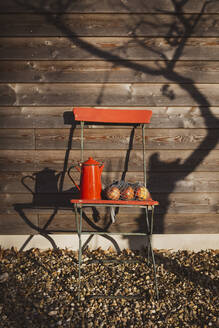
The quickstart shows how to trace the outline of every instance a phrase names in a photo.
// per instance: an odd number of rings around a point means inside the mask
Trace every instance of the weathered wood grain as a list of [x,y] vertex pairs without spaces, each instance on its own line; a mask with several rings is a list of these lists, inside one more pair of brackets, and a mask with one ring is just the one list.
[[[219,158],[219,150],[213,150],[212,151],[206,150],[180,150],[156,150],[158,151],[149,150],[147,153],[147,166],[148,170],[158,172],[156,171],[173,172],[189,172],[193,171],[206,172],[218,172]],[[45,169],[47,167],[53,170],[61,171],[63,170],[66,153],[64,150],[39,150],[35,151],[31,150],[2,150],[0,153],[0,170],[5,172],[10,171],[37,171]],[[119,177],[125,166],[125,159],[127,152],[119,150],[103,151],[105,150],[87,150],[84,154],[84,158],[92,157],[100,162],[104,161],[104,172],[119,172]],[[142,171],[142,151],[138,150],[133,150],[130,155],[128,170],[132,172]],[[80,160],[80,150],[72,150],[69,154],[67,165],[77,164]],[[182,177],[183,173],[178,175]]]
[[[130,2],[117,0],[95,1],[87,0],[70,2],[48,1],[9,0],[0,2],[0,176],[0,228],[2,234],[35,234],[54,215],[50,228],[75,229],[74,215],[70,206],[70,199],[75,196],[73,185],[67,174],[61,175],[62,171],[80,160],[80,133],[78,125],[72,128],[72,106],[104,106],[152,109],[153,113],[151,123],[146,130],[147,185],[154,199],[161,203],[156,209],[155,224],[155,233],[218,233],[219,169],[218,133],[219,125],[219,85],[218,81],[219,61],[219,1],[211,1],[204,3],[198,0],[175,2],[168,0],[144,1],[138,0]],[[141,128],[136,131],[128,167],[125,162],[131,129],[127,126],[99,125],[90,124],[89,128],[85,125],[85,159],[91,156],[105,165],[102,177],[103,188],[114,180],[119,180],[127,167],[126,182],[143,181],[143,166],[140,140]],[[111,231],[142,231],[145,225],[141,209],[127,208],[119,211],[120,220],[110,227]],[[103,227],[110,218],[106,208],[101,208],[98,224]],[[86,214],[92,219],[92,210],[86,209]],[[84,221],[85,227],[92,229],[88,224]],[[72,143],[68,139],[73,135]]]
[[[35,178],[34,173],[36,172],[9,172],[5,171],[7,172],[0,172],[0,179],[1,183],[0,188],[0,193],[22,193],[20,194],[28,193],[35,192]],[[27,186],[26,188],[24,184],[24,182]]]
[[[20,194],[8,193],[6,194],[0,194],[0,214],[10,214],[14,215],[17,213],[15,209],[15,204],[20,204],[18,205],[25,204],[31,204],[32,202],[32,195],[25,193],[27,194]],[[27,213],[28,217],[30,215],[31,217],[34,213],[36,215],[37,213],[35,209],[33,208],[29,208],[31,209],[27,209]]]
[[[218,60],[219,54],[219,41],[217,37],[209,38],[196,37],[181,39],[176,38],[126,37],[44,37],[29,38],[27,37],[2,37],[0,40],[1,45],[0,60],[91,60],[105,60],[109,61],[122,60],[126,60],[126,66],[140,72],[147,72],[149,68],[134,62],[137,60],[168,60],[207,60]],[[158,74],[162,73],[162,68],[158,67],[156,70],[152,70],[151,74]]]
[[[154,233],[179,234],[186,233],[191,234],[201,233],[199,234],[208,233],[219,233],[217,221],[218,223],[218,214],[197,214],[167,214],[164,218],[159,215],[155,215]],[[136,215],[129,215],[121,210],[115,222],[109,226],[108,231],[113,232],[142,232],[145,228],[146,230],[144,216],[142,213],[136,220]],[[76,226],[73,212],[68,214],[62,215],[57,214],[51,224],[48,226],[48,230],[60,231],[76,231]],[[83,220],[83,228],[87,231],[95,231],[95,225],[100,229],[104,229],[109,224],[110,220],[109,213],[108,217],[102,216],[98,222],[95,222],[90,215],[89,217],[91,220],[90,224],[85,220]],[[41,229],[49,220],[50,216],[45,214],[39,214],[39,225]],[[123,238],[128,238],[127,236]]]
[[219,217],[214,214],[198,214],[194,213],[192,214],[182,214],[184,215],[177,214],[173,214],[165,215],[162,228],[158,226],[160,226],[159,221],[160,218],[158,214],[155,220],[156,222],[154,228],[156,233],[162,233],[176,234],[180,233],[189,234],[193,233],[195,234],[214,233],[218,233],[218,221]]
[[[125,83],[129,82],[166,83],[173,81],[181,83],[185,78],[192,83],[218,83],[219,61],[178,61],[173,63],[164,61],[136,61],[137,67],[127,65],[127,63],[122,61],[115,61],[113,62],[93,60],[87,61],[19,61],[15,60],[9,61],[0,61],[0,82],[10,83],[11,82],[39,83],[70,82],[103,83],[108,82]],[[156,74],[152,74],[160,68],[163,68]],[[137,68],[140,66],[142,67],[142,71]]]
[[[178,234],[183,233],[191,234],[192,233],[218,233],[218,214],[197,214],[167,214],[164,218],[159,215],[155,215],[154,233]],[[15,215],[0,214],[0,224],[1,234],[3,235],[12,234],[10,235],[18,234],[16,235],[25,234],[38,234],[37,230],[33,228],[18,215],[14,214]],[[136,217],[134,213],[130,215],[121,210],[115,224],[109,226],[108,231],[113,232],[134,232],[138,231],[142,232],[142,229],[145,228],[144,219],[143,215]],[[46,229],[61,232],[72,231],[76,231],[76,226],[74,216],[69,210],[68,214],[56,214],[50,225]],[[101,229],[107,226],[110,219],[108,214],[107,218],[103,215],[98,222],[94,222],[91,215],[89,217],[92,223],[88,224],[84,219],[83,224],[84,229],[88,231],[94,231],[95,225]],[[50,215],[46,214],[39,214],[39,224],[38,221],[38,215],[28,213],[27,217],[33,225],[42,229],[46,224],[50,218]]]
[[[59,107],[18,107],[20,106],[12,107],[2,106],[4,107],[0,107],[0,128],[21,128],[70,128],[73,121],[72,107],[61,106]],[[219,107],[212,107],[208,108],[195,106],[191,107],[155,107],[151,106],[149,107],[137,107],[137,109],[151,109],[153,113],[151,121],[147,128],[157,129],[164,128],[172,129],[179,128],[206,128],[206,121],[208,125],[207,129],[218,128],[219,111]],[[117,126],[111,125],[110,128],[114,129],[114,128],[118,129],[118,125]],[[98,128],[106,128],[106,126],[98,125]],[[93,125],[89,125],[90,128],[96,128],[97,126]],[[119,126],[120,130],[124,127]]]
[[35,141],[34,130],[30,129],[11,129],[7,130],[5,129],[0,129],[0,149],[35,149]]
[[38,234],[38,231],[33,227],[38,227],[38,218],[37,214],[29,213],[28,216],[29,224],[22,219],[20,215],[12,214],[7,214],[3,213],[5,214],[0,214],[0,234],[3,235],[20,235],[29,234],[33,235]]
[[33,171],[37,170],[36,161],[36,154],[34,150],[30,151],[26,150],[2,150],[0,153],[0,170],[5,172],[10,171]]
[[184,12],[193,13],[199,13],[203,11],[207,13],[219,13],[219,6],[217,1],[208,2],[204,3],[199,0],[191,0],[182,4],[178,3],[176,4],[171,0],[157,0],[153,2],[137,0],[128,2],[125,1],[115,0],[98,1],[88,0],[68,2],[60,4],[60,2],[43,2],[39,0],[32,2],[25,0],[19,2],[15,0],[0,1],[0,13],[23,13],[28,12],[39,13],[58,13],[58,14],[67,12],[80,13],[118,13],[122,12],[141,13],[163,13],[161,12],[180,13]]
[[[219,172],[193,172],[186,175],[186,171],[182,180],[180,180],[180,176],[177,177],[177,173],[173,172],[169,173],[170,172],[159,172],[155,173],[151,172],[148,176],[148,186],[149,190],[153,193],[175,193],[179,192],[194,193],[215,192],[219,192]],[[219,201],[219,196],[218,199]]]
[[[156,150],[163,149],[208,149],[211,143],[210,139],[217,140],[219,131],[218,129],[212,129],[209,131],[205,129],[160,129],[145,129],[145,143],[146,149],[152,149]],[[101,128],[91,129],[85,129],[83,134],[84,138],[84,149],[103,149],[107,150],[118,149],[129,149],[131,141],[133,144],[133,149],[143,149],[142,138],[142,132],[140,128],[136,128],[134,134],[134,138],[131,138],[132,128],[114,129],[107,127],[105,129]],[[79,129],[75,129],[72,138],[69,129],[36,129],[35,135],[36,141],[36,149],[67,149],[70,142],[71,142],[71,149],[81,149],[81,134]],[[209,145],[202,142],[207,138],[209,138]],[[219,149],[219,144],[216,144],[216,149]],[[5,135],[7,139],[8,134],[6,131]],[[0,131],[0,138],[1,136],[1,129]],[[22,135],[21,137],[21,144],[22,142]]]
[[171,213],[176,214],[181,213],[206,213],[204,214],[211,213],[216,213],[217,206],[218,202],[218,193],[210,193],[198,192],[193,194],[187,193],[172,193],[169,195],[162,193],[153,193],[153,198],[159,201],[160,204],[157,210],[158,213]]
[[[199,214],[217,213],[218,199],[218,193],[209,193],[172,193],[169,195],[165,193],[153,194],[153,198],[159,201],[160,205],[156,209],[156,213],[161,214],[167,213],[172,214],[184,214],[201,213]],[[33,197],[29,194],[0,194],[0,214],[15,214],[19,209],[25,211],[28,215],[32,213],[52,214],[56,208],[59,209],[60,214],[65,214],[66,210],[72,211],[72,209],[70,204],[71,194],[66,194],[59,197],[55,194],[42,195],[42,197],[38,197],[37,202],[33,204]],[[141,214],[141,209],[132,207],[124,209],[129,214],[134,213],[137,215]]]
[[[0,25],[0,36],[53,36],[77,35],[80,36],[114,36],[127,37],[132,35],[137,36],[175,37],[190,36],[218,36],[219,32],[219,14],[202,15],[196,14],[182,15],[154,14],[120,14],[116,13],[110,14],[83,14],[64,14],[60,16],[48,14],[49,15],[37,14],[17,14],[19,15],[6,14],[1,16]],[[191,25],[190,29],[186,26]]]
[[[148,189],[153,193],[159,193],[186,192],[190,193],[201,192],[219,192],[219,172],[195,172],[187,174],[181,181],[179,176],[177,180],[176,172],[155,172],[157,173],[150,172],[147,177],[148,183]],[[32,193],[46,194],[60,190],[61,172],[42,171],[36,172],[0,172],[0,179],[1,183],[0,188],[0,193],[28,193],[34,192]],[[106,173],[106,172],[102,174],[102,184],[103,188],[119,178],[118,172],[112,172]],[[126,181],[133,182],[143,181],[143,174],[139,172],[128,172],[126,175]],[[66,173],[64,180],[62,191],[63,193],[70,192],[74,186],[74,185]],[[73,174],[73,177],[78,180],[78,185],[80,182],[79,175]],[[39,177],[44,173],[43,179],[39,180]],[[36,183],[38,183],[38,190],[36,190]]]
[[[38,109],[37,108],[25,107],[11,107],[3,106],[5,107],[0,107],[0,128],[10,129],[11,128],[34,128],[34,124],[35,120],[34,112]],[[61,117],[61,112],[59,108],[59,114]]]
[[[155,220],[154,233],[189,233],[218,233],[218,223],[217,225],[218,215],[212,214],[187,214],[183,215],[179,214],[167,214],[163,220],[159,215],[155,216]],[[37,215],[27,213],[27,219],[31,222],[26,222],[17,214],[12,215],[2,214],[0,216],[0,224],[1,234],[3,235],[12,234],[10,235],[18,234],[16,235],[25,234],[38,234],[37,230],[31,227],[31,224],[36,227],[43,228],[50,218],[50,215],[43,214],[39,214],[39,226],[38,223]],[[108,231],[113,232],[127,232],[142,231],[142,228],[145,228],[143,215],[142,215],[136,219],[135,214],[130,215],[120,212],[115,224],[109,226]],[[61,215],[58,213],[54,218],[52,222],[47,229],[60,232],[71,231],[76,231],[76,227],[73,213],[69,212],[70,213]],[[91,222],[89,225],[84,219],[83,226],[88,231],[94,231],[94,224],[101,229],[107,226],[110,219],[109,214],[107,219],[102,217],[97,224],[91,218]]]
[[86,83],[50,84],[46,83],[40,84],[25,84],[20,83],[16,84],[0,84],[0,106],[77,106],[148,106],[198,106],[219,106],[219,84],[148,84],[144,83],[116,84],[96,84]]

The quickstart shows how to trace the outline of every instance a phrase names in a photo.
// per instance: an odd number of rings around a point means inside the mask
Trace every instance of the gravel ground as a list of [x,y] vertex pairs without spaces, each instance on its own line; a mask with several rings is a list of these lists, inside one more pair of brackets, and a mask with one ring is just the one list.
[[[37,249],[33,249],[23,252],[19,252],[14,249],[0,250],[0,328],[67,327],[71,328],[108,327],[112,328],[123,327],[150,327],[154,328],[165,327],[219,327],[218,311],[219,307],[218,295],[219,287],[218,273],[219,251],[213,250],[196,252],[180,251],[176,252],[162,251],[156,251],[155,256],[157,265],[158,283],[160,297],[157,302],[155,297],[153,269],[148,264],[145,252],[125,250],[118,254],[111,249],[106,251],[99,249],[91,251],[88,249],[83,252],[83,261],[81,283],[81,299],[78,301],[78,276],[77,253],[66,249],[41,251]],[[108,295],[108,298],[94,298],[94,294]],[[117,295],[118,298],[110,298],[112,294]],[[138,298],[134,299],[129,296],[134,295]],[[127,298],[120,298],[121,294]]]

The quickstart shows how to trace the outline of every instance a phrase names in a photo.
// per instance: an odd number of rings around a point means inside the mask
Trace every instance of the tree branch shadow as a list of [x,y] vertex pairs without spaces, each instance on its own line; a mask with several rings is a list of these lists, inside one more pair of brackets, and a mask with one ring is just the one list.
[[[174,190],[177,182],[183,179],[197,168],[215,147],[219,140],[219,136],[216,137],[210,127],[214,120],[215,126],[219,127],[219,121],[211,112],[210,107],[211,105],[207,97],[195,84],[192,78],[185,77],[175,71],[176,62],[180,60],[188,40],[204,13],[206,6],[215,1],[204,1],[199,15],[188,17],[184,15],[183,9],[189,0],[172,0],[172,3],[178,13],[177,20],[169,28],[166,39],[168,45],[175,48],[171,59],[167,57],[164,53],[152,45],[147,45],[142,38],[138,38],[136,30],[139,28],[139,23],[133,30],[131,35],[132,39],[145,49],[149,50],[152,54],[157,55],[163,60],[163,65],[161,68],[157,62],[156,69],[131,60],[125,60],[120,56],[112,52],[95,47],[94,45],[81,38],[73,31],[69,29],[62,18],[62,14],[67,10],[72,1],[68,0],[56,0],[49,1],[49,5],[53,4],[58,13],[55,17],[48,9],[48,1],[30,2],[26,0],[15,0],[16,3],[35,12],[44,14],[47,20],[50,24],[54,24],[65,36],[79,48],[86,51],[100,59],[114,64],[118,62],[124,67],[131,69],[135,72],[146,73],[152,76],[161,76],[166,78],[169,82],[161,88],[160,93],[170,101],[176,98],[176,95],[171,87],[171,83],[176,84],[191,97],[198,106],[204,119],[207,131],[206,137],[194,151],[182,162],[179,157],[170,163],[162,160],[156,152],[149,158],[149,172],[148,183],[149,189],[153,190],[154,181],[151,173],[154,167],[162,167],[163,171],[174,171],[169,180],[168,191],[161,203],[162,210],[160,234],[164,232],[164,224],[165,216],[168,211],[170,203],[170,195]],[[60,191],[62,191],[69,154],[71,148],[69,144],[64,163],[64,167],[60,185]],[[97,99],[97,104],[101,105],[105,86],[107,81],[107,75],[101,91]],[[124,54],[129,44],[129,42],[123,46]],[[137,221],[141,230],[141,217]],[[129,242],[130,247],[134,246],[130,237]],[[129,4],[123,2],[127,9]],[[145,98],[145,103],[147,106],[147,98]],[[152,28],[156,28],[155,24]]]

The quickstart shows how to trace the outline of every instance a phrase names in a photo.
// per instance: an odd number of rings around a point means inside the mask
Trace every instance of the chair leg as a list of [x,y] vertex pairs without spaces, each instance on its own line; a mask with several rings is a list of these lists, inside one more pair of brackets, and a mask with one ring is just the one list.
[[154,278],[156,297],[158,301],[159,298],[159,294],[158,289],[157,278],[156,265],[155,261],[154,252],[152,247],[152,243],[151,241],[153,233],[153,229],[154,213],[154,206],[152,206],[151,217],[151,221],[149,226],[148,208],[147,206],[145,209],[145,213],[146,223],[148,232],[148,263],[149,261],[149,253],[151,252],[152,263],[153,265],[154,274]]
[[80,300],[81,294],[81,272],[82,254],[82,242],[81,238],[82,226],[82,207],[80,207],[80,214],[78,219],[78,217],[77,204],[75,207],[75,213],[76,223],[78,238],[79,243],[78,252],[78,300]]
[[149,220],[148,207],[145,207],[145,217],[146,221],[147,233],[147,243],[148,241],[147,250],[147,260],[149,266],[149,262],[150,248],[150,232],[151,228],[150,230]]

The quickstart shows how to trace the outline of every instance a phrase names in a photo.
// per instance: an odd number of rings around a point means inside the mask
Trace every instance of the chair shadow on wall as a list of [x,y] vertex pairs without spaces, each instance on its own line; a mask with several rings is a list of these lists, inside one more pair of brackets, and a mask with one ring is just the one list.
[[[71,189],[64,190],[64,183],[68,168],[73,163],[69,163],[69,159],[76,123],[72,112],[65,112],[63,116],[65,124],[70,125],[68,141],[63,164],[63,169],[60,173],[48,167],[30,176],[23,177],[21,182],[33,196],[32,202],[28,203],[14,204],[14,209],[24,221],[28,225],[39,234],[48,239],[53,248],[58,248],[51,234],[58,233],[72,233],[77,231],[60,229],[54,230],[49,228],[60,210],[73,211],[69,216],[69,220],[73,220],[74,214],[74,209],[70,203],[70,199],[79,197],[78,189],[72,185]],[[208,134],[198,148],[194,150],[190,156],[182,164],[179,157],[171,162],[167,163],[161,160],[156,152],[150,156],[148,163],[147,174],[147,186],[153,197],[159,185],[161,189],[165,186],[165,192],[161,201],[155,197],[161,204],[161,209],[155,209],[154,232],[163,234],[165,230],[164,223],[166,214],[170,205],[169,195],[174,191],[177,182],[182,180],[199,165],[214,147],[217,138],[211,132],[210,128]],[[100,214],[96,207],[92,207],[92,214],[90,219],[83,211],[83,218],[89,227],[96,231],[107,232],[113,223],[109,218],[109,213],[103,218],[104,226],[98,226]],[[25,210],[39,211],[37,214],[42,210],[48,210],[53,210],[43,227],[34,224],[28,217]],[[130,156],[133,146],[137,125],[134,125],[131,130],[129,141],[124,161],[124,165],[121,175],[121,180],[126,180],[126,175],[128,171]],[[136,240],[139,245],[143,245],[147,246],[147,242],[144,237],[127,236],[123,238],[128,240],[129,249],[136,249]],[[130,218],[134,221],[137,228],[135,232],[147,231],[146,224],[143,211],[137,218]],[[154,173],[161,168],[164,172],[168,172],[168,181],[157,181]],[[208,115],[205,119],[207,126],[211,126],[213,121],[216,123],[217,119],[211,113],[208,109]],[[104,235],[102,236],[110,240],[119,253],[120,249],[116,241],[110,236]],[[21,248],[22,251],[34,236],[33,233],[27,240]],[[34,191],[28,186],[28,182],[32,180],[35,184]],[[84,249],[93,236],[93,235],[91,235],[84,244]],[[117,228],[119,228],[119,216],[116,222]],[[116,208],[116,214],[119,215],[119,208]]]
[[[60,173],[48,167],[46,167],[40,171],[36,172],[31,175],[24,176],[21,180],[21,184],[32,194],[32,202],[28,203],[19,203],[13,204],[15,210],[23,221],[32,229],[37,232],[30,235],[21,247],[20,251],[25,249],[36,234],[42,236],[48,240],[54,249],[59,249],[52,235],[56,233],[77,233],[76,229],[49,229],[59,211],[69,211],[69,220],[74,220],[74,209],[70,202],[71,199],[76,199],[80,197],[80,194],[77,188],[73,185],[70,189],[64,190],[64,182],[66,175],[68,172],[68,167],[73,163],[69,163],[69,155],[72,148],[72,143],[75,127],[76,129],[76,123],[72,112],[66,112],[63,114],[64,124],[70,125],[68,141],[63,165],[63,169]],[[103,232],[107,232],[112,222],[104,218],[104,226],[98,226],[98,222],[100,219],[100,214],[96,207],[91,207],[91,219],[83,211],[83,219],[92,230]],[[40,227],[40,221],[38,224],[34,224],[28,217],[28,210],[32,214],[35,210],[39,218],[40,211],[47,214],[50,212],[49,217],[42,227]],[[101,235],[111,241],[117,251],[120,252],[120,249],[116,241],[111,236],[105,235]],[[91,235],[85,242],[83,248],[87,246],[93,235]],[[34,189],[30,188],[34,183]]]
[[[24,176],[21,181],[21,183],[32,195],[32,203],[20,203],[14,204],[14,209],[29,227],[36,231],[36,234],[39,234],[47,239],[51,244],[54,249],[58,248],[52,235],[55,232],[49,229],[50,224],[51,225],[60,209],[71,210],[70,201],[69,201],[72,196],[77,198],[77,192],[75,188],[63,191],[64,180],[67,169],[69,154],[71,147],[73,134],[76,126],[73,117],[69,117],[65,112],[63,116],[65,124],[69,124],[69,120],[71,120],[71,127],[69,133],[69,138],[62,171],[58,172],[48,167],[46,167],[30,176]],[[45,210],[50,212],[49,218],[41,228],[39,222],[35,225],[28,217],[28,210],[32,212],[36,211],[39,220],[39,213],[45,213]],[[23,250],[35,236],[35,232],[29,236],[20,249]],[[31,189],[30,184],[34,185],[34,189]]]
[[[168,187],[162,200],[162,211],[159,220],[160,232],[164,232],[164,222],[165,216],[169,209],[170,202],[170,195],[174,190],[178,181],[181,181],[198,167],[216,146],[219,139],[214,133],[212,127],[218,127],[218,119],[211,113],[211,104],[207,96],[197,86],[191,75],[189,77],[179,72],[176,65],[183,57],[182,55],[187,44],[187,40],[194,35],[194,33],[207,6],[215,1],[204,1],[198,15],[183,15],[185,7],[189,0],[171,1],[176,12],[181,14],[177,16],[177,20],[171,23],[167,22],[165,26],[167,30],[165,41],[169,47],[173,49],[171,57],[165,52],[144,42],[144,39],[138,38],[137,30],[141,27],[146,29],[150,24],[154,29],[159,28],[159,19],[155,25],[141,21],[136,25],[133,22],[132,37],[139,46],[151,52],[152,57],[158,58],[162,59],[162,65],[158,64],[153,68],[146,64],[130,60],[124,60],[124,57],[105,49],[99,48],[82,38],[64,22],[62,15],[54,16],[45,8],[49,1],[32,3],[26,0],[15,0],[16,3],[37,13],[43,10],[46,14],[47,21],[58,29],[72,42],[80,49],[84,50],[99,59],[112,63],[112,68],[118,61],[124,67],[132,70],[135,74],[139,73],[149,75],[165,81],[160,91],[163,99],[169,98],[168,102],[171,106],[172,101],[177,97],[176,91],[172,85],[176,84],[181,92],[185,93],[191,101],[191,105],[199,107],[200,112],[205,124],[207,131],[205,138],[201,141],[199,146],[185,159],[175,159],[172,163],[168,163],[159,158],[159,155],[155,153],[149,158],[149,171],[157,166],[166,172],[170,172],[174,170],[168,182]],[[68,163],[68,157],[71,147],[68,146],[64,163],[64,168],[62,173],[58,192],[63,194],[63,185]],[[66,12],[71,2],[59,0],[54,2],[60,12]],[[96,100],[92,105],[105,105],[104,100],[104,88],[107,87],[107,80],[105,80],[100,94]],[[156,187],[153,175],[149,173],[148,184],[149,190],[153,191]],[[140,216],[137,220],[138,230],[142,230],[142,221]],[[129,12],[128,3],[123,5]],[[132,240],[130,237],[130,248],[133,244]],[[148,95],[145,95],[145,102],[147,102]],[[124,51],[128,45],[124,44]],[[161,9],[160,14],[164,13]],[[72,128],[72,136],[74,129]]]

